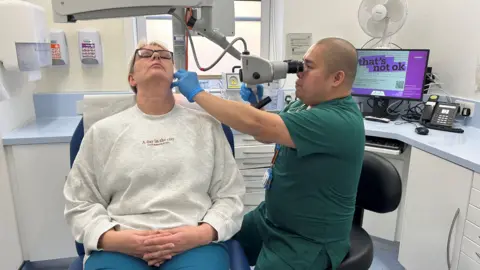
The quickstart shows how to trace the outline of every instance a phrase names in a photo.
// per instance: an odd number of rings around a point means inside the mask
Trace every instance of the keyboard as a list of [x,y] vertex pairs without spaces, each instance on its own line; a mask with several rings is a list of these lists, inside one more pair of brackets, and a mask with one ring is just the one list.
[[399,155],[403,152],[405,145],[403,142],[393,139],[382,138],[370,136],[366,136],[365,149],[367,151],[388,154],[395,155]]

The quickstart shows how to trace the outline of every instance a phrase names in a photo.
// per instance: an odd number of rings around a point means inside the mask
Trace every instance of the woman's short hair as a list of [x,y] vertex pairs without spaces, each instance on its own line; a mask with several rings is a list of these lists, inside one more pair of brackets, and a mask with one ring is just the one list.
[[[167,49],[167,46],[161,42],[155,41],[148,42],[143,40],[138,43],[136,49],[139,49],[149,45],[152,46],[156,46],[161,47],[165,49]],[[136,56],[135,51],[129,63],[129,75],[133,74],[134,70],[134,65],[137,54]],[[136,95],[137,91],[137,87],[135,86],[130,86],[130,87]]]

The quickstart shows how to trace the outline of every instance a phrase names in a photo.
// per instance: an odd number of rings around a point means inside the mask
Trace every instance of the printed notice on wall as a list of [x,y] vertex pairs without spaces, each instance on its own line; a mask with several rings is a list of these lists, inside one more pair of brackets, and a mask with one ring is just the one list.
[[288,35],[287,33],[286,55],[285,59],[290,60],[298,60],[298,61],[302,60],[305,54],[308,50],[312,44],[312,34],[310,33],[289,33]]

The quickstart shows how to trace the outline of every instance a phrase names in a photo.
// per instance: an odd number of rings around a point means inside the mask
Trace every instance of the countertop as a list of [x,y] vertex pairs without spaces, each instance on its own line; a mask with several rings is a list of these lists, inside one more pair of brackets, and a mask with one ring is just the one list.
[[[399,121],[388,123],[365,121],[366,135],[387,138],[396,139],[417,148],[474,171],[480,173],[480,130],[472,127],[464,127],[465,132],[461,134],[432,130],[431,129],[428,135],[420,135],[415,133],[415,125]],[[17,129],[3,136],[3,146],[33,144],[64,143],[69,143],[72,136],[82,116],[76,117],[48,118],[40,118],[22,128]]]
[[472,127],[461,127],[466,131],[462,134],[441,131],[429,129],[429,135],[420,135],[416,133],[414,124],[401,121],[397,121],[386,124],[378,122],[365,121],[366,136],[373,136],[385,138],[396,139],[424,151],[432,154],[476,172],[480,173],[480,130]]
[[8,133],[3,136],[3,142],[4,146],[14,145],[37,144],[60,143],[69,143],[74,132],[82,117],[76,117],[43,118],[37,119],[25,126],[14,130]]

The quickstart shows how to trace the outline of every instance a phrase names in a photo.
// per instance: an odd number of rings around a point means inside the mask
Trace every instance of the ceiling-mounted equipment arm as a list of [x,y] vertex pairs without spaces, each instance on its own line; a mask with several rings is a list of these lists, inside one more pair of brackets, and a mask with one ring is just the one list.
[[54,22],[59,23],[75,22],[81,20],[88,20],[114,18],[119,18],[151,15],[172,14],[176,8],[193,7],[191,8],[212,7],[214,0],[80,0],[52,0],[52,5]]

